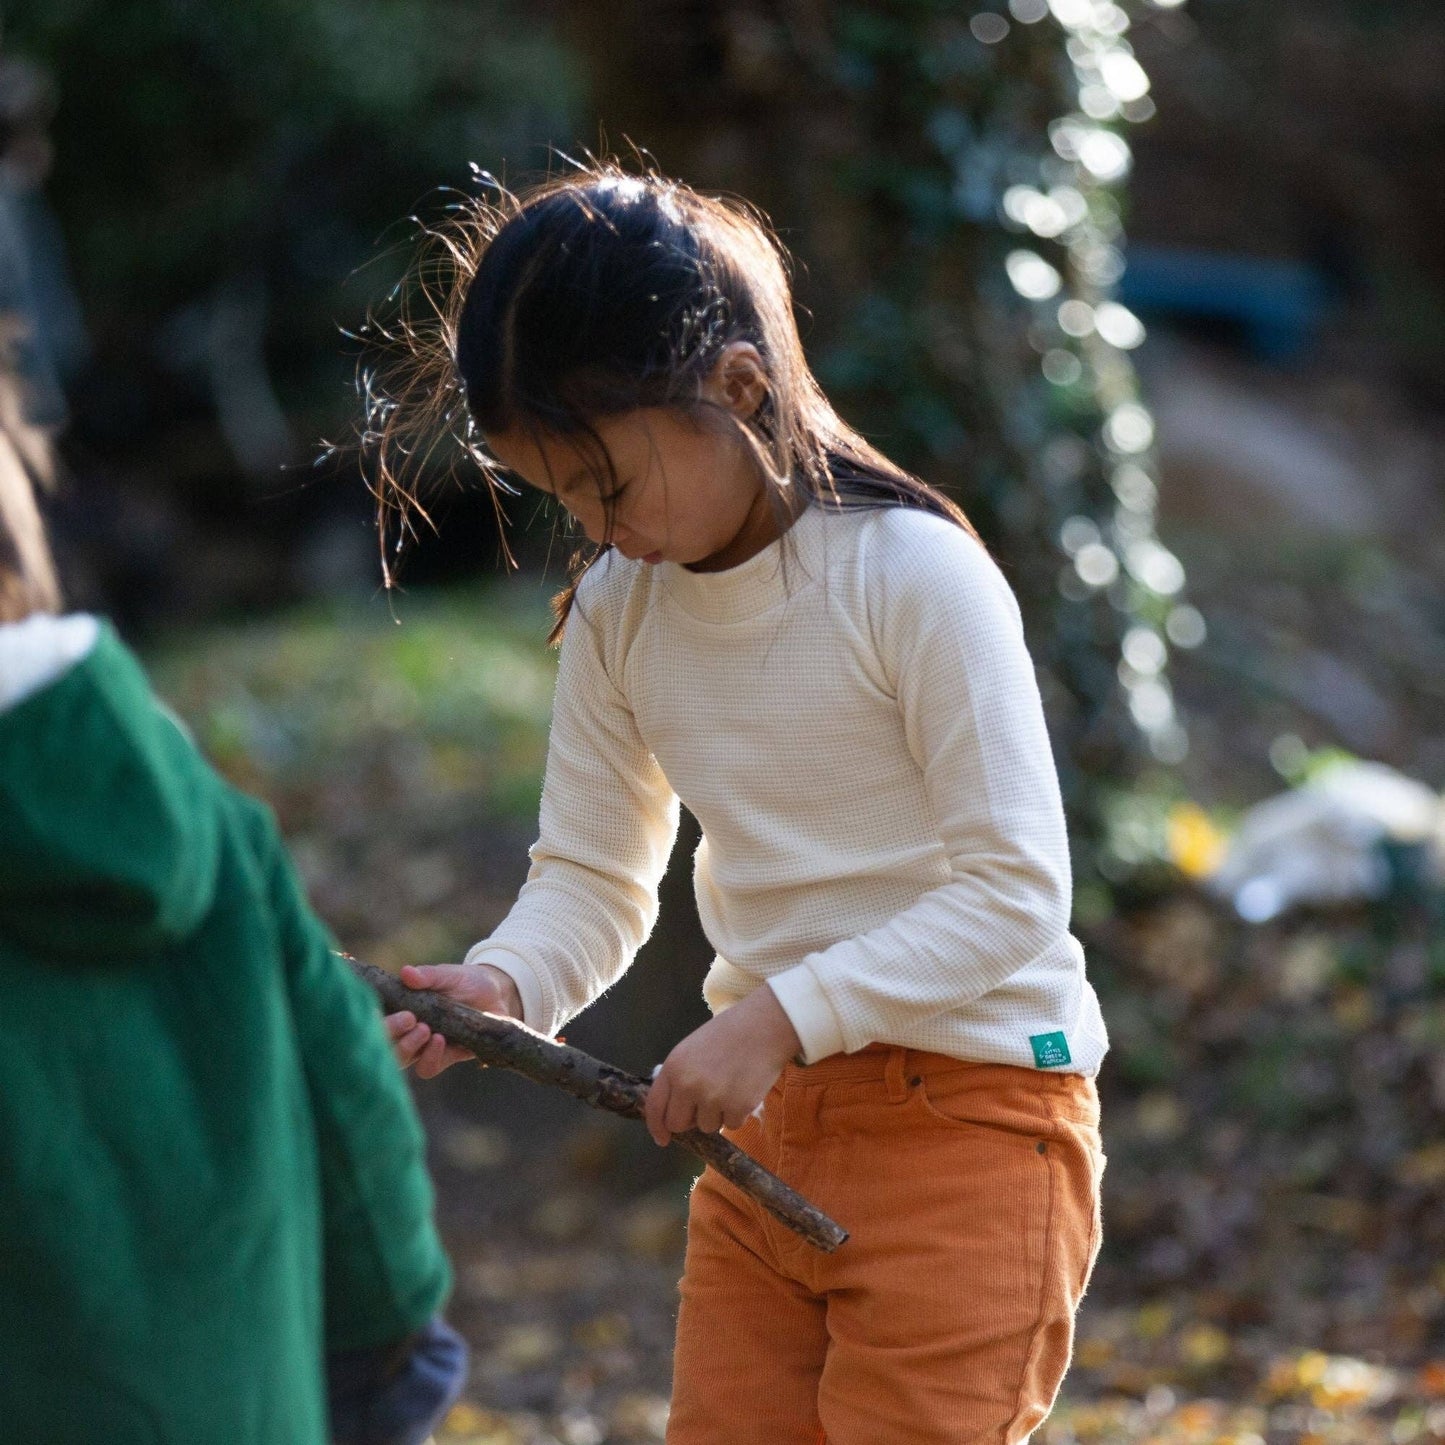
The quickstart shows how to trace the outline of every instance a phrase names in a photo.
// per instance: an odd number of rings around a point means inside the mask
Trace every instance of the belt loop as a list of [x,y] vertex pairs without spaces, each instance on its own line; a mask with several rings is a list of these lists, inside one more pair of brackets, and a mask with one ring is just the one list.
[[907,1052],[902,1046],[892,1046],[889,1051],[884,1071],[884,1078],[887,1089],[887,1096],[890,1103],[900,1103],[908,1097],[908,1089],[905,1074]]

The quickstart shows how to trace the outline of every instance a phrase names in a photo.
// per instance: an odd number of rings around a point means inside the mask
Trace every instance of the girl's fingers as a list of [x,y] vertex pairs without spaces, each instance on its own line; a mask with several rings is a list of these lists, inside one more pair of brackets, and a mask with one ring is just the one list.
[[434,1078],[453,1061],[447,1058],[448,1048],[445,1038],[440,1034],[434,1034],[419,1053],[416,1060],[416,1070],[418,1077],[426,1079]]
[[664,1122],[664,1116],[667,1108],[670,1089],[666,1074],[664,1071],[656,1077],[650,1087],[647,1099],[644,1106],[644,1120],[653,1139],[660,1146],[665,1146],[670,1141],[670,1134]]
[[674,1093],[669,1097],[663,1120],[664,1125],[669,1134],[679,1133],[693,1127],[696,1123],[697,1111],[695,1103],[685,1096]]
[[423,966],[405,965],[400,972],[401,981],[410,989],[428,990],[444,994],[469,993],[475,991],[475,986],[483,977],[478,970],[461,965],[431,965]]
[[387,1015],[384,1021],[389,1037],[395,1042],[416,1026],[417,1021],[414,1015],[408,1011],[404,1011]]
[[410,1066],[431,1037],[431,1031],[425,1023],[416,1022],[412,1028],[394,1038],[393,1045],[394,1053],[403,1068]]
[[697,1110],[695,1127],[700,1131],[707,1133],[717,1132],[721,1129],[722,1119],[721,1111],[715,1107],[700,1105]]
[[421,966],[405,965],[400,972],[400,979],[408,988],[419,990],[427,990],[445,994],[451,991],[455,969],[447,966]]
[[401,970],[400,979],[408,988],[431,991],[454,998],[465,1005],[483,1011],[502,1011],[502,993],[485,968],[458,965],[406,966]]

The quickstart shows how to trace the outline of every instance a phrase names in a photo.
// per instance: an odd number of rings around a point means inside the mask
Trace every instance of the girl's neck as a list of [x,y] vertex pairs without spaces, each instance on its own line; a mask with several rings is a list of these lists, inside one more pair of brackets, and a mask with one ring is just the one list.
[[790,529],[806,505],[807,500],[795,486],[777,491],[759,480],[757,492],[744,524],[730,542],[717,552],[699,562],[688,564],[686,570],[698,573],[721,572],[741,565],[775,542]]

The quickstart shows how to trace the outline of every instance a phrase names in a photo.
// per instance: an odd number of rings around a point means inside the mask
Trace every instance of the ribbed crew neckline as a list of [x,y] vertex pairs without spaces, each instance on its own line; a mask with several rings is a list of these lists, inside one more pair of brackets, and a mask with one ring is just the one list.
[[719,623],[735,622],[762,615],[785,602],[816,578],[820,569],[815,565],[823,507],[812,503],[799,515],[787,531],[742,563],[719,572],[697,572],[667,561],[656,566],[664,588],[683,610],[700,620]]

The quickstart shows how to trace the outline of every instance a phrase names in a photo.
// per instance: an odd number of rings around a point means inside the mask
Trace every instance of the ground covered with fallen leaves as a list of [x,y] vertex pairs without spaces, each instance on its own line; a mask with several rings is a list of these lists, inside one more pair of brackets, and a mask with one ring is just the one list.
[[[1445,955],[1418,936],[1388,948],[1389,981],[1360,979],[1350,961],[1379,957],[1371,919],[1337,920],[1249,933],[1187,895],[1142,911],[1094,943],[1120,972],[1105,985],[1115,999],[1116,1055],[1105,1081],[1107,1243],[1081,1321],[1075,1364],[1060,1405],[1038,1438],[1053,1445],[1081,1442],[1355,1442],[1366,1445],[1445,1439],[1445,1146],[1438,1125],[1445,1085]],[[458,1278],[456,1314],[478,1351],[470,1402],[455,1412],[446,1438],[478,1442],[592,1442],[660,1439],[668,1384],[670,1332],[684,1237],[686,1161],[668,1171],[632,1126],[552,1107],[529,1143],[501,1123],[528,1085],[456,1075],[423,1095]]]
[[[1124,880],[1109,907],[1093,902],[1079,920],[1114,1040],[1103,1076],[1106,1244],[1081,1320],[1075,1367],[1042,1442],[1229,1442],[1239,1445],[1404,1445],[1445,1436],[1445,904],[1422,888],[1370,909],[1292,917],[1264,928],[1241,925],[1190,880],[1200,827],[1179,825],[1178,792],[1121,799]],[[402,599],[400,627],[384,607],[327,606],[166,639],[148,655],[159,685],[223,769],[276,806],[318,907],[356,954],[387,965],[455,958],[503,914],[522,878],[532,829],[551,686],[543,587],[519,583]],[[477,1445],[597,1445],[662,1439],[689,1173],[687,1158],[653,1148],[639,1127],[593,1114],[518,1079],[464,1067],[416,1088],[432,1144],[440,1218],[457,1270],[452,1315],[474,1345],[473,1378],[440,1439]],[[584,1042],[635,1069],[658,1047],[645,995],[633,991]],[[1206,646],[1183,683],[1204,698],[1216,664],[1232,709],[1245,713],[1237,652],[1212,664]],[[1308,724],[1267,696],[1247,714],[1261,733]],[[1186,768],[1169,785],[1199,794],[1206,784]],[[693,992],[704,958],[675,962]],[[1201,748],[1202,765],[1225,755],[1221,741]]]

